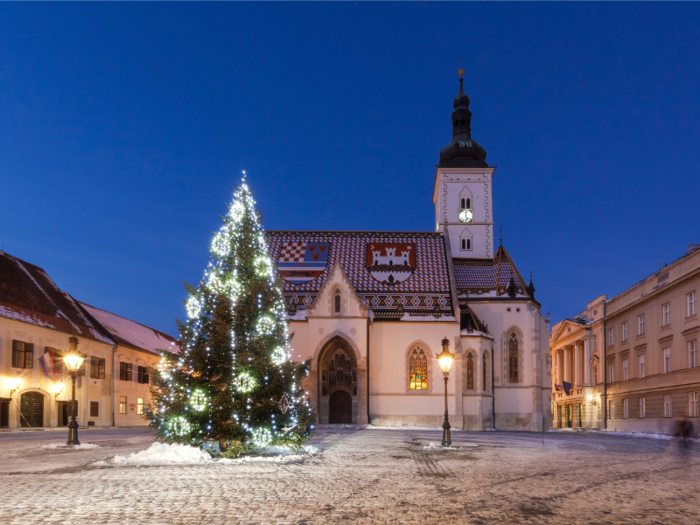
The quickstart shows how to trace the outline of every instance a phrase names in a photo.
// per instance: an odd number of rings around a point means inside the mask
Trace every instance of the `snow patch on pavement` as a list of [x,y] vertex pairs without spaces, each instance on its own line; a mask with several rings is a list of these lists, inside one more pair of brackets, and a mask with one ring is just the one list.
[[101,446],[94,444],[88,443],[84,443],[79,445],[69,446],[64,443],[55,443],[42,446],[41,449],[51,450],[54,449],[79,450],[87,450],[92,449],[103,448]]

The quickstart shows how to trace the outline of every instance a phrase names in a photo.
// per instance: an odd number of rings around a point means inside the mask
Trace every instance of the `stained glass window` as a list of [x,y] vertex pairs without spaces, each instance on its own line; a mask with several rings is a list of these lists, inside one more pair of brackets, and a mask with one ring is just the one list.
[[519,376],[518,371],[518,343],[516,334],[512,333],[510,337],[509,346],[509,383],[518,383]]
[[427,377],[427,358],[423,349],[416,348],[412,350],[409,359],[409,389],[414,390],[427,390],[428,386]]
[[472,354],[470,353],[467,358],[466,372],[467,374],[467,390],[474,390],[474,360]]

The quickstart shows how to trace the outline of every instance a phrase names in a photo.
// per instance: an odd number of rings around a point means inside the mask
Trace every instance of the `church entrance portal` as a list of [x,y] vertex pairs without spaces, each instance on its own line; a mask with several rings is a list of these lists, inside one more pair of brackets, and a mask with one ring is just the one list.
[[337,390],[330,396],[329,407],[329,424],[352,424],[352,400],[350,395],[346,392],[342,390]]
[[44,396],[37,392],[28,392],[21,395],[20,410],[20,423],[21,427],[43,427],[44,401]]

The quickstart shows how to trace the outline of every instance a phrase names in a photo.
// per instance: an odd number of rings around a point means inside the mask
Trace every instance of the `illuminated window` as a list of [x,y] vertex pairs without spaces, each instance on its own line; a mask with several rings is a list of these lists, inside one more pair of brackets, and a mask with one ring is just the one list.
[[125,396],[120,396],[119,411],[120,414],[126,414],[127,406],[127,397]]
[[474,360],[472,354],[470,353],[467,358],[466,370],[467,378],[467,390],[474,390]]
[[144,402],[143,398],[137,398],[137,414],[142,415],[144,412]]
[[509,344],[509,383],[518,383],[519,379],[518,360],[518,344],[517,335],[513,332],[510,337]]
[[427,358],[423,349],[419,348],[414,348],[410,354],[409,363],[409,389],[414,390],[427,390],[428,386],[427,377]]

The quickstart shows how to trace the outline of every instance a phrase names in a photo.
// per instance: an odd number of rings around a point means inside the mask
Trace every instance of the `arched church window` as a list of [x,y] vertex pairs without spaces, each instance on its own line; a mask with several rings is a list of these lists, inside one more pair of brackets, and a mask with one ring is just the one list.
[[341,388],[351,392],[353,396],[357,394],[357,369],[351,357],[341,348],[337,348],[331,358],[323,368],[321,373],[322,387],[322,395],[325,396],[333,393],[336,389]]
[[488,359],[487,352],[484,352],[482,361],[483,359],[482,373],[483,375],[482,380],[483,390],[488,390],[487,386],[488,384],[487,379]]
[[465,209],[466,207],[466,200],[465,198],[461,198],[461,209]]
[[409,389],[414,390],[427,390],[428,386],[427,377],[427,357],[424,350],[417,347],[412,350],[409,359]]
[[336,290],[335,292],[334,301],[334,312],[336,313],[340,313],[341,309],[341,297],[340,290]]
[[510,337],[509,344],[509,383],[518,383],[519,376],[518,363],[518,344],[517,335],[513,332]]
[[466,201],[466,207],[467,209],[471,209],[471,205],[470,198],[467,198]]
[[474,360],[472,354],[470,353],[467,358],[466,372],[467,376],[467,390],[474,390]]

